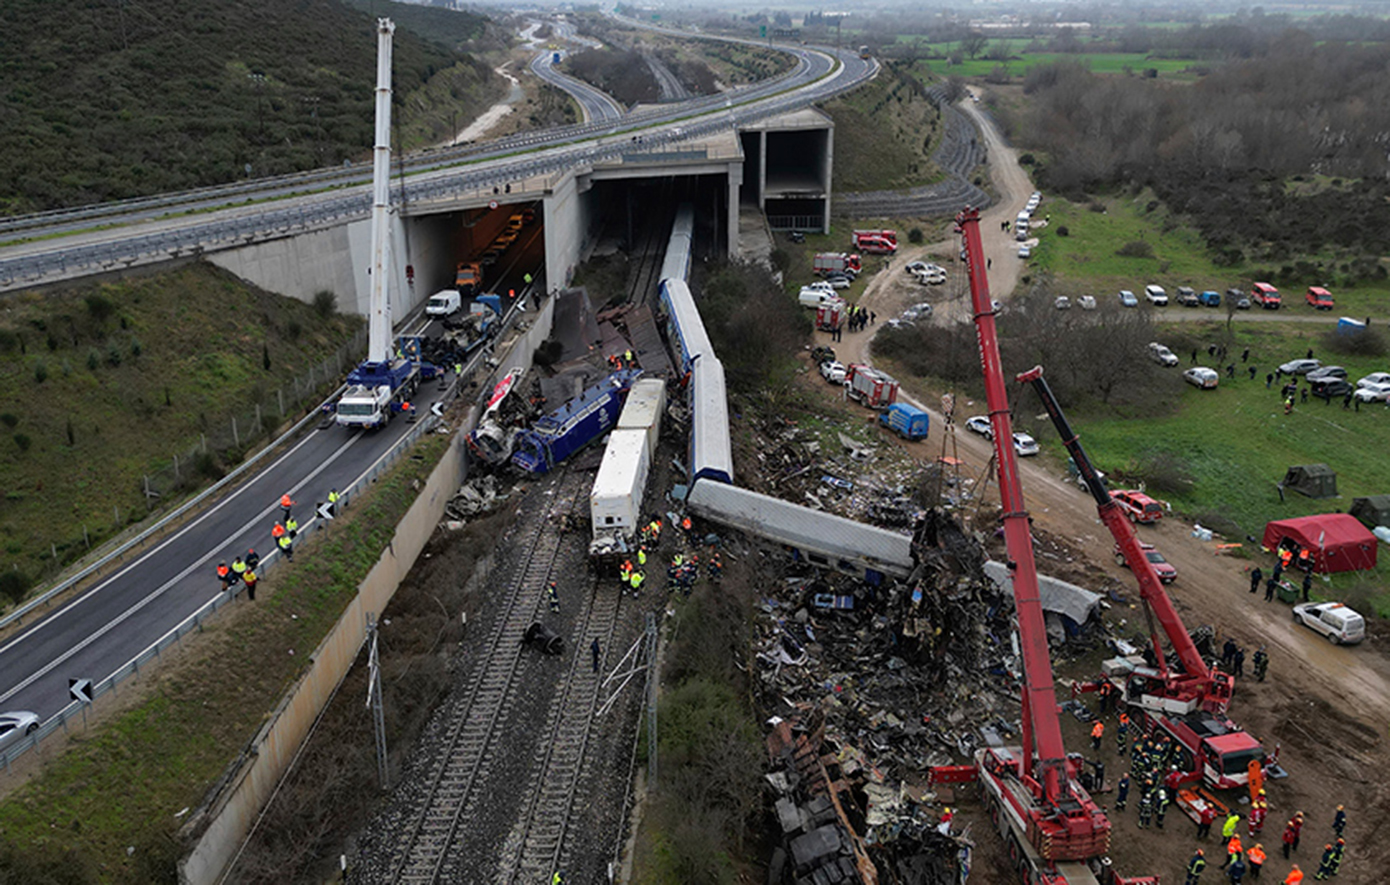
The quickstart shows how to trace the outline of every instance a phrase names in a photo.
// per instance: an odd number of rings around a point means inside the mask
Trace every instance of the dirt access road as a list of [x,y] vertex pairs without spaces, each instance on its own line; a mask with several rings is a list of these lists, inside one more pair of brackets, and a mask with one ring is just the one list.
[[[1272,659],[1268,682],[1241,681],[1230,714],[1271,748],[1278,744],[1290,778],[1269,785],[1270,820],[1260,838],[1270,855],[1265,877],[1282,881],[1289,864],[1277,856],[1282,823],[1297,810],[1305,811],[1311,824],[1295,857],[1312,880],[1336,804],[1345,804],[1354,826],[1348,828],[1348,854],[1338,879],[1342,882],[1383,882],[1390,855],[1390,830],[1381,811],[1390,805],[1390,790],[1374,775],[1385,769],[1390,708],[1390,661],[1380,643],[1387,631],[1373,624],[1371,641],[1355,648],[1336,647],[1291,621],[1289,606],[1248,593],[1248,567],[1258,563],[1267,573],[1273,560],[1255,549],[1252,561],[1216,554],[1216,544],[1193,538],[1190,525],[1171,517],[1155,527],[1139,527],[1141,539],[1155,543],[1181,573],[1170,591],[1187,625],[1213,624],[1221,637],[1233,636],[1248,652],[1266,644]],[[1037,529],[1067,544],[1078,556],[1103,569],[1134,597],[1130,573],[1114,564],[1112,538],[1097,518],[1094,501],[1049,460],[1026,459],[1021,472],[1025,495]],[[1013,239],[1000,230],[1000,222],[1013,219],[1034,187],[992,124],[967,100],[964,108],[978,124],[988,145],[991,176],[1001,200],[981,217],[992,296],[1005,301],[1018,283],[1022,268]],[[970,319],[962,272],[955,258],[960,244],[955,240],[904,250],[869,284],[861,302],[886,319],[928,291],[910,282],[902,266],[924,256],[943,256],[956,285],[934,299],[936,322]],[[1191,825],[1179,814],[1171,815],[1166,832],[1136,830],[1133,801],[1128,812],[1113,813],[1117,867],[1132,874],[1161,872],[1167,881],[1180,881],[1181,868],[1196,846]],[[965,475],[981,477],[992,454],[989,442],[963,431],[954,436]],[[833,344],[842,363],[869,362],[873,326]],[[940,409],[930,408],[934,428],[928,441],[907,445],[926,461],[947,452]],[[980,845],[982,873],[1003,850],[984,824],[974,829]],[[906,398],[924,408],[935,398],[920,381],[905,383]],[[1080,724],[1064,716],[1069,748],[1081,750],[1085,742]],[[1012,387],[1016,408],[1043,411],[1031,392]],[[1108,736],[1101,754],[1114,780],[1122,769]],[[986,412],[984,402],[960,401],[956,413],[961,419]],[[1131,632],[1143,631],[1142,611],[1134,604],[1123,615]],[[1214,840],[1205,846],[1209,859],[1220,854]],[[1040,559],[1042,571],[1064,566]],[[830,343],[828,334],[818,333],[818,343]]]

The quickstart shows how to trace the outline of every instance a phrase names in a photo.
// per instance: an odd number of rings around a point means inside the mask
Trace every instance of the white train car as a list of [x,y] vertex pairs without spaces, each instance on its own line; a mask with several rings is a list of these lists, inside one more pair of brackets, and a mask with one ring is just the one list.
[[690,372],[696,359],[705,354],[713,355],[713,349],[687,283],[678,279],[663,280],[660,289],[660,301],[665,314],[664,323],[668,341],[674,350],[677,373],[682,376]]
[[590,511],[593,541],[591,551],[625,546],[632,538],[638,527],[646,483],[650,474],[651,458],[646,430],[642,428],[617,429],[612,432],[590,495]]
[[721,362],[711,353],[696,360],[690,387],[691,423],[688,457],[690,481],[705,479],[722,483],[733,483],[734,472],[724,369]]
[[673,279],[688,282],[692,251],[694,219],[693,204],[685,203],[678,208],[658,281]]
[[648,450],[654,458],[660,435],[661,420],[666,404],[666,386],[663,380],[652,378],[643,378],[633,384],[617,424],[617,429],[640,429],[647,433],[648,441]]
[[723,483],[701,480],[695,483],[687,499],[691,511],[701,517],[786,546],[794,558],[819,567],[853,575],[875,585],[883,583],[886,577],[907,578],[913,569],[910,537]]

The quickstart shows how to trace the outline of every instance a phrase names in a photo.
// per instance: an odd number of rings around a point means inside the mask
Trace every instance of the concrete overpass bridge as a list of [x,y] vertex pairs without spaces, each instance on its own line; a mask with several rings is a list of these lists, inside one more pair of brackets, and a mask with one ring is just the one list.
[[[733,92],[648,108],[621,118],[520,135],[485,145],[411,155],[403,182],[393,187],[392,289],[401,300],[392,311],[402,317],[432,292],[451,283],[457,262],[474,259],[517,209],[530,206],[544,221],[544,278],[553,286],[567,283],[600,234],[604,222],[660,181],[667,196],[696,201],[716,252],[736,251],[740,201],[766,209],[774,227],[828,230],[834,131],[829,118],[809,106],[852,88],[877,74],[877,64],[846,51],[783,46],[799,60],[792,73]],[[2,222],[0,232],[16,238],[0,247],[0,293],[173,261],[205,258],[266,289],[306,300],[325,288],[336,293],[341,310],[366,313],[368,297],[370,169],[330,170]]]

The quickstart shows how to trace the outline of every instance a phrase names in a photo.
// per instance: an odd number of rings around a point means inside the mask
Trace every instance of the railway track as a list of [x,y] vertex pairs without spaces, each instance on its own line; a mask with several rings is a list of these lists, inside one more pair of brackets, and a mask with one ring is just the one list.
[[544,588],[552,576],[562,539],[559,515],[583,500],[583,475],[566,470],[544,512],[533,517],[515,542],[515,549],[528,551],[519,567],[513,590],[489,643],[483,669],[473,682],[466,700],[458,706],[446,732],[445,751],[439,755],[422,807],[406,829],[388,882],[404,885],[430,885],[454,880],[445,872],[461,822],[487,812],[478,786],[491,761],[507,748],[497,746],[498,723],[515,703],[515,681],[523,654],[522,639],[527,627],[536,620],[545,596]]
[[572,858],[567,855],[565,838],[588,753],[589,741],[601,687],[602,671],[594,672],[583,640],[598,636],[603,648],[610,648],[617,626],[621,597],[615,587],[599,588],[596,582],[591,582],[589,604],[575,625],[570,638],[574,652],[560,702],[551,706],[544,740],[534,766],[535,780],[525,794],[530,797],[524,808],[523,817],[513,829],[502,852],[497,885],[548,882],[554,871],[571,867]]
[[641,239],[638,254],[637,265],[630,275],[628,294],[629,302],[635,305],[654,304],[654,294],[660,281],[658,277],[665,255],[665,247],[671,224],[671,215],[667,213],[662,215],[657,223],[648,225]]

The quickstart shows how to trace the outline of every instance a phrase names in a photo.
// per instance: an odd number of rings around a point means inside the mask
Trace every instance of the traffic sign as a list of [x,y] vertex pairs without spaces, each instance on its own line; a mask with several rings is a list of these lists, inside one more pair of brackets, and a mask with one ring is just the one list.
[[85,704],[92,704],[92,684],[90,679],[82,678],[69,678],[69,689],[71,697],[75,700]]
[[499,204],[497,200],[493,200],[489,202],[489,208],[494,210],[498,208]]
[[334,519],[333,511],[333,505],[327,502],[322,502],[317,505],[317,511],[318,516],[326,520],[330,521]]
[[442,403],[436,402],[431,405],[431,413],[438,417],[443,417],[443,410]]

